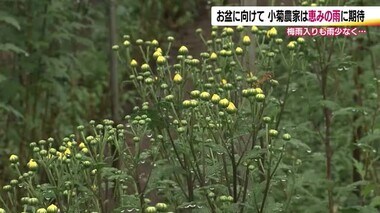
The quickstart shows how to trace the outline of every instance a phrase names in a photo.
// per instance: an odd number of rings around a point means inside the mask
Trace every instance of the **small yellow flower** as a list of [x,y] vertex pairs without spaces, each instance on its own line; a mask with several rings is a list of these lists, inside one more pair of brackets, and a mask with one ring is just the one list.
[[300,43],[301,44],[305,42],[305,39],[301,37],[297,38],[297,43]]
[[317,5],[316,3],[313,3],[309,6],[314,7],[318,6]]
[[272,27],[271,29],[267,31],[267,37],[269,38],[277,36],[277,31],[275,27]]
[[65,155],[64,154],[60,152],[56,152],[56,156],[57,156],[59,160],[63,160],[65,157]]
[[194,107],[198,106],[198,101],[193,99],[191,101],[190,99],[190,104],[193,108]]
[[156,50],[153,54],[153,56],[156,60],[159,56],[162,56],[162,52]]
[[184,100],[182,103],[183,106],[186,107],[190,107],[191,105],[191,101],[189,100]]
[[210,60],[211,60],[215,61],[217,58],[217,54],[214,52],[212,52],[210,56]]
[[164,65],[166,61],[166,58],[165,57],[161,55],[162,56],[158,56],[156,62],[158,63],[156,64],[163,65]]
[[80,150],[81,149],[86,148],[86,146],[82,141],[79,145]]
[[259,29],[257,26],[252,26],[251,28],[251,32],[255,34],[256,33],[260,30]]
[[158,41],[154,39],[155,40],[152,40],[151,44],[154,46],[158,46],[159,44],[159,42]]
[[202,92],[201,94],[200,92],[200,98],[204,100],[209,100],[210,98],[210,93],[206,92]]
[[49,206],[48,205],[47,212],[48,213],[57,213],[58,211],[58,207],[56,205],[52,204]]
[[70,147],[68,148],[72,147],[72,142],[68,142],[67,145],[67,147]]
[[130,63],[131,66],[133,67],[137,67],[138,65],[137,61],[133,59],[132,59]]
[[182,77],[178,72],[177,75],[176,73],[173,79],[174,82],[178,84],[182,83],[183,78]]
[[130,42],[127,40],[126,39],[123,43],[125,47],[126,45],[126,47],[130,46]]
[[263,90],[260,88],[255,88],[255,93],[258,94],[263,94]]
[[190,94],[193,98],[197,98],[200,94],[200,91],[198,90],[194,90],[190,92]]
[[287,46],[288,49],[293,50],[296,46],[297,42],[295,41],[290,41]]
[[221,82],[222,85],[226,85],[228,83],[226,79],[222,79]]
[[225,31],[228,35],[232,35],[234,32],[233,28],[229,27],[227,27],[226,29],[225,27]]
[[243,45],[247,46],[251,44],[251,41],[249,36],[244,36],[242,41]]
[[178,49],[180,50],[178,51],[180,55],[184,55],[188,54],[188,48],[186,46],[182,46]]
[[149,65],[145,63],[145,64],[142,65],[141,68],[142,71],[149,71],[150,70],[150,66]]
[[220,99],[220,96],[216,94],[213,94],[212,98],[211,96],[211,102],[215,104],[219,103]]
[[38,165],[36,161],[33,160],[35,159],[29,159],[31,160],[27,163],[27,167],[31,170],[33,171],[37,169],[38,167]]
[[156,48],[157,53],[158,52],[163,53],[162,49],[160,48]]
[[81,149],[82,152],[86,154],[89,152],[88,148],[84,147],[86,148]]
[[219,102],[219,105],[223,107],[228,107],[228,106],[230,102],[225,98],[223,100],[222,98]]
[[243,49],[241,47],[237,47],[235,50],[236,54],[239,55],[243,54]]
[[265,95],[263,94],[257,94],[255,97],[258,102],[261,102],[265,100]]
[[12,163],[17,163],[19,159],[17,155],[12,154],[9,158],[9,161]]
[[237,110],[237,109],[233,103],[231,102],[229,102],[229,103],[226,110],[227,110],[228,113],[232,113],[231,114],[236,112]]
[[71,150],[68,148],[66,148],[66,151],[65,149],[64,153],[66,156],[68,155],[71,155]]

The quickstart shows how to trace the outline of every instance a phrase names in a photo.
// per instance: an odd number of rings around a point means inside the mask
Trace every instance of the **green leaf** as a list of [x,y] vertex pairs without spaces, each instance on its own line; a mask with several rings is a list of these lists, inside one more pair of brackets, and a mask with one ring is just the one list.
[[380,196],[377,196],[373,198],[370,204],[371,205],[369,206],[376,207],[380,206]]
[[5,22],[5,23],[10,25],[17,29],[18,30],[22,29],[21,28],[17,20],[9,15],[3,12],[0,12],[0,22]]
[[25,56],[29,56],[29,55],[26,51],[15,45],[10,43],[6,43],[4,44],[0,44],[0,51],[9,51],[17,53],[21,53],[25,55]]

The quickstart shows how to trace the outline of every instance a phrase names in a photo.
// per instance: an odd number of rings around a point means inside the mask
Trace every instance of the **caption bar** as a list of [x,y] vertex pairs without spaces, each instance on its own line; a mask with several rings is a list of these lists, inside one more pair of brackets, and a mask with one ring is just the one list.
[[211,24],[214,26],[236,26],[240,25],[245,26],[380,26],[380,7],[317,7],[266,7],[244,6],[215,6],[211,8]]

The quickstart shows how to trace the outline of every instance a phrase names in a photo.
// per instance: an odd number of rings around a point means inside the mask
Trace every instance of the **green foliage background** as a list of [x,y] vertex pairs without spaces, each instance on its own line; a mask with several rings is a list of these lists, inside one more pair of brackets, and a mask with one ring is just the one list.
[[[280,111],[284,105],[281,122],[278,126],[280,131],[292,132],[294,148],[284,161],[277,182],[285,181],[284,190],[274,189],[275,196],[271,198],[271,209],[276,209],[275,199],[285,199],[293,197],[287,201],[291,212],[325,212],[328,201],[326,190],[331,190],[336,203],[340,203],[337,212],[377,212],[380,206],[379,158],[380,122],[378,117],[380,102],[379,58],[380,54],[380,33],[378,27],[368,28],[365,36],[342,38],[309,38],[301,50],[296,67],[289,67],[288,61],[277,58],[269,67],[266,60],[270,46],[267,41],[260,42],[257,59],[259,72],[272,71],[280,86],[272,94],[280,99],[272,101],[269,107],[275,112]],[[0,1],[0,118],[0,187],[10,180],[6,160],[11,153],[18,153],[24,165],[29,159],[26,149],[30,142],[49,137],[62,138],[72,132],[77,126],[93,119],[98,121],[111,115],[109,103],[110,95],[108,65],[110,50],[108,46],[108,17],[106,1],[62,1],[43,0],[39,1]],[[129,35],[132,40],[138,38],[150,40],[153,34],[161,42],[175,30],[179,29],[195,17],[202,1],[141,1],[130,0],[117,2],[118,35],[120,46],[125,35]],[[126,70],[127,63],[122,63],[121,73],[119,77],[122,108],[121,113],[131,109],[130,105],[141,101],[135,91],[125,86],[124,81],[128,76]],[[353,0],[343,2],[347,5],[376,5],[378,1],[363,1]],[[331,147],[331,176],[326,179],[326,158],[330,153],[325,147]],[[294,162],[298,162],[297,170],[287,174],[287,168]],[[360,152],[360,159],[355,159],[355,152]],[[330,138],[330,145],[326,146],[326,137]],[[326,1],[332,6],[339,2]],[[291,193],[282,197],[283,191]],[[331,130],[326,132],[326,125]],[[328,116],[329,124],[325,123]],[[328,69],[328,75],[323,75]]]

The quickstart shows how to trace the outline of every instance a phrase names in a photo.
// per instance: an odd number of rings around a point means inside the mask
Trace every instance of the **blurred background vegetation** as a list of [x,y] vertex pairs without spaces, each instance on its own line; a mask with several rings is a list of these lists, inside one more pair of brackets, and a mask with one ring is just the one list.
[[[123,35],[128,35],[132,38],[152,39],[153,34],[157,40],[165,39],[168,34],[172,35],[186,24],[191,23],[205,3],[201,0],[187,1],[178,0],[168,1],[143,0],[139,1],[134,0],[118,1],[114,2],[115,11],[109,12],[111,1],[83,0],[64,0],[60,1],[46,0],[1,0],[0,5],[0,139],[0,173],[4,172],[4,160],[12,153],[17,153],[27,159],[24,149],[30,142],[48,137],[61,138],[69,133],[79,124],[92,119],[102,119],[111,116],[109,73],[109,60],[112,53],[110,46],[110,40],[111,34],[117,32],[115,42],[122,42]],[[121,95],[119,111],[124,111],[133,100],[131,91],[117,83]],[[117,25],[117,31],[109,28],[111,16],[115,18]],[[117,78],[120,84],[124,79],[121,73]]]

